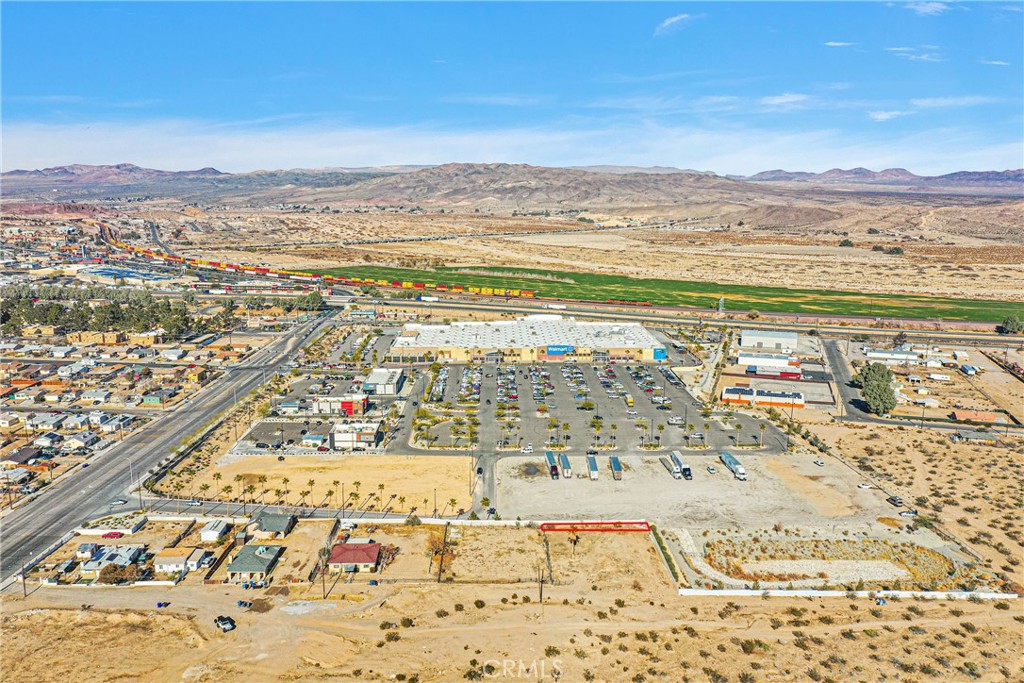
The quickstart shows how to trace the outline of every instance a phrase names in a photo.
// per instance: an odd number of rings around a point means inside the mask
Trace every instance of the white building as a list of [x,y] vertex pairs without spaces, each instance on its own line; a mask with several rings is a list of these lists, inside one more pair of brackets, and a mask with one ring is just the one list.
[[741,330],[739,347],[780,351],[789,353],[797,350],[799,335],[795,332],[763,330]]
[[766,368],[784,368],[799,367],[800,361],[788,355],[780,354],[756,353],[745,352],[741,351],[738,355],[737,363],[740,365],[761,367]]
[[329,437],[330,447],[334,450],[367,450],[376,448],[383,438],[383,423],[379,421],[364,422],[336,423],[331,430]]
[[870,362],[881,363],[887,365],[899,365],[903,364],[916,365],[920,362],[918,354],[912,351],[898,349],[886,350],[876,350],[865,347],[864,352],[865,358]]
[[200,532],[201,541],[205,543],[214,543],[218,541],[224,536],[228,529],[228,523],[224,520],[212,520],[203,526]]
[[367,393],[372,395],[387,396],[392,396],[396,395],[400,392],[405,380],[404,370],[400,369],[378,368],[372,370],[363,383],[363,390]]

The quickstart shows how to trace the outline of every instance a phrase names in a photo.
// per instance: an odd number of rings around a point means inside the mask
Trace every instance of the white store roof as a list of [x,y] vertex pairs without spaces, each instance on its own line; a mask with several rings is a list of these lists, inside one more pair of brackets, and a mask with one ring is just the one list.
[[405,328],[407,334],[396,339],[393,349],[433,347],[474,348],[527,348],[553,345],[569,345],[584,349],[621,348],[651,348],[663,346],[652,333],[637,323],[580,322],[572,318],[564,318],[558,315],[541,314],[528,316],[512,321],[482,322],[456,322],[446,325],[408,324]]

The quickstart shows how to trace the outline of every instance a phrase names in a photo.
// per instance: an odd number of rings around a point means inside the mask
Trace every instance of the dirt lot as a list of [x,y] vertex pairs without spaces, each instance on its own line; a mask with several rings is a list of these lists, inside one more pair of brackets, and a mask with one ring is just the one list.
[[[869,599],[797,599],[681,598],[640,576],[611,570],[595,591],[587,580],[546,588],[544,605],[538,605],[536,587],[441,584],[378,586],[361,601],[297,599],[293,594],[262,597],[267,613],[237,610],[235,592],[219,587],[179,587],[170,591],[171,607],[159,612],[151,608],[155,600],[169,597],[165,589],[38,589],[25,601],[10,595],[3,597],[0,627],[6,661],[19,664],[5,670],[4,680],[14,683],[54,680],[259,683],[275,681],[372,681],[417,680],[423,683],[465,681],[467,672],[491,665],[490,678],[511,681],[553,681],[556,668],[564,681],[620,682],[738,680],[742,672],[759,681],[856,680],[1017,681],[1024,673],[1018,656],[1023,646],[1019,602],[973,604],[966,601],[896,601],[879,608]],[[606,569],[637,549],[621,535],[583,539],[576,551],[584,575],[595,562]],[[214,629],[212,621],[217,614],[232,614],[239,628],[225,635]],[[62,657],[39,657],[37,653],[58,648]],[[565,562],[560,549],[553,557],[557,567]]]
[[965,542],[985,559],[983,565],[993,576],[1000,576],[1019,585],[1024,584],[1024,570],[1021,560],[1024,549],[1020,512],[1024,499],[1024,467],[1021,459],[1024,443],[1011,437],[1005,448],[951,443],[946,432],[902,427],[844,425],[819,423],[806,426],[839,450],[868,476],[902,497],[909,505],[916,507],[927,523],[934,523]]
[[[208,498],[223,500],[240,500],[240,490],[251,485],[256,487],[254,495],[257,501],[297,503],[302,502],[339,508],[342,503],[342,484],[351,509],[377,510],[389,505],[393,511],[406,512],[415,508],[420,515],[433,512],[435,491],[439,512],[470,508],[469,482],[471,460],[469,456],[354,456],[325,454],[287,458],[283,463],[274,456],[249,456],[231,459],[227,464],[206,468],[197,474],[190,490],[199,491],[204,483],[210,486]],[[224,493],[224,486],[231,486],[230,492]],[[379,502],[376,497],[382,493],[383,497]],[[378,487],[384,483],[383,493]],[[311,491],[304,498],[303,491]]]
[[[877,491],[861,490],[855,486],[863,480],[848,469],[829,460],[823,468],[811,464],[816,457],[808,453],[785,456],[746,455],[738,451],[737,456],[746,469],[748,481],[738,481],[729,474],[713,452],[705,455],[686,453],[684,460],[694,473],[691,481],[673,479],[656,456],[625,455],[621,459],[626,470],[621,481],[614,481],[604,465],[598,479],[552,480],[546,476],[523,478],[519,466],[531,458],[515,456],[502,458],[498,465],[498,509],[505,518],[544,519],[582,519],[598,518],[649,519],[665,525],[705,528],[764,526],[777,522],[785,524],[871,524],[877,516],[891,511]],[[714,466],[718,472],[710,474],[705,467]]]

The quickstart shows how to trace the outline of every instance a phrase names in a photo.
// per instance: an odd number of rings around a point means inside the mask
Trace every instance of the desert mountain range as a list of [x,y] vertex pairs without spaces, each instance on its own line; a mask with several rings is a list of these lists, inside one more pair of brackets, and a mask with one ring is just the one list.
[[864,168],[834,169],[821,173],[772,170],[749,176],[723,176],[710,172],[661,167],[601,166],[562,168],[509,164],[452,163],[434,166],[401,166],[278,170],[231,174],[210,167],[189,171],[168,171],[144,168],[128,163],[107,166],[71,165],[35,170],[14,170],[1,175],[4,198],[25,200],[66,201],[114,199],[137,196],[170,197],[193,201],[373,204],[417,204],[454,207],[545,208],[672,205],[684,201],[740,201],[753,195],[787,197],[817,186],[831,192],[870,193],[912,193],[1021,196],[1024,185],[1024,170],[959,172],[938,176],[919,176],[901,168],[872,171]]

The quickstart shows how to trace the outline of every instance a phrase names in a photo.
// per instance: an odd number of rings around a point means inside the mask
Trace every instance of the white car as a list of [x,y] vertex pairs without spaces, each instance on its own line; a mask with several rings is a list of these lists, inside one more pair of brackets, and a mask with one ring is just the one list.
[[533,453],[533,448],[532,444],[528,444],[521,449],[521,453],[525,454],[529,454]]
[[866,483],[862,483],[857,485],[857,488],[862,489],[869,489],[873,488],[871,484]]
[[822,459],[818,459],[812,462],[814,464],[820,467],[825,467],[825,463]]
[[709,466],[708,465],[707,470],[710,474],[716,474],[718,469],[714,466]]
[[127,505],[129,502],[125,499],[115,499],[108,504],[111,506],[120,506]]
[[202,505],[201,501],[195,500],[191,500],[186,503],[187,506],[194,507],[198,507]]

